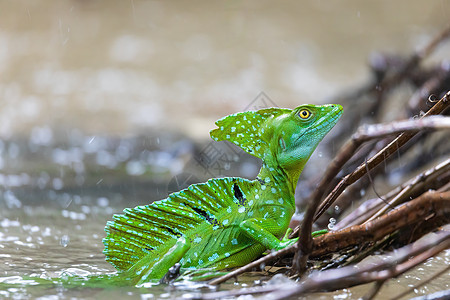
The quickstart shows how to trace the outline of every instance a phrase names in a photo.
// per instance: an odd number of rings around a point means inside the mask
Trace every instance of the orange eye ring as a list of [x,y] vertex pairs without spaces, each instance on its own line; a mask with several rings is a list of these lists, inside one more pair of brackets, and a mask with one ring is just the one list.
[[311,115],[311,112],[309,110],[305,109],[301,109],[298,113],[299,117],[304,120],[308,119]]

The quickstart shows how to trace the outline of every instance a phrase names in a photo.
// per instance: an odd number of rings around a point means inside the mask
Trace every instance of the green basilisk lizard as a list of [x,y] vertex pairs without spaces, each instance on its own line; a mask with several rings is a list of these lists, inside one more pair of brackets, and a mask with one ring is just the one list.
[[183,190],[172,194],[167,198],[148,205],[124,209],[124,214],[114,215],[114,221],[108,222],[105,230],[108,234],[104,240],[106,260],[119,270],[119,278],[133,284],[157,281],[162,278],[175,263],[180,263],[182,267],[197,270],[207,268],[218,270],[244,265],[255,259],[268,249],[278,250],[295,243],[297,239],[287,239],[286,231],[295,209],[294,193],[300,173],[318,144],[337,122],[342,113],[342,107],[338,105],[302,105],[294,109],[271,108],[234,114],[216,121],[218,128],[209,132],[215,141],[227,140],[235,144],[248,153],[262,159],[262,166],[256,180],[249,180],[237,177],[211,179],[205,183],[194,184]]

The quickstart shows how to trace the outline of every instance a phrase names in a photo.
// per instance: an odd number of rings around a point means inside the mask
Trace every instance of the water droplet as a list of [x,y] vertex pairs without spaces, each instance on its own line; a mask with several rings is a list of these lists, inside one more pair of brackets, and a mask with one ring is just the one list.
[[63,235],[60,240],[60,242],[61,246],[66,247],[68,246],[70,239],[68,235]]
[[21,208],[22,206],[22,202],[17,198],[13,192],[8,190],[9,191],[5,191],[3,195],[6,205],[9,208]]
[[109,201],[108,199],[104,197],[101,197],[97,199],[97,205],[101,207],[107,207],[109,205]]
[[360,192],[360,196],[362,197],[366,194],[366,190],[365,189],[361,189]]
[[126,166],[126,170],[129,175],[139,176],[145,173],[146,169],[145,165],[142,162],[138,161],[129,161]]
[[32,143],[36,145],[38,145],[47,146],[51,144],[53,140],[53,132],[51,128],[47,126],[43,126],[45,127],[33,127],[31,132],[30,141]]
[[335,224],[336,224],[336,219],[332,218],[329,219],[328,229],[331,230],[333,229]]
[[64,184],[62,179],[60,178],[54,178],[52,182],[53,188],[56,190],[61,190],[63,188]]
[[335,213],[339,213],[340,211],[340,207],[337,205],[334,207]]
[[323,155],[323,153],[322,152],[318,152],[318,157],[322,157]]

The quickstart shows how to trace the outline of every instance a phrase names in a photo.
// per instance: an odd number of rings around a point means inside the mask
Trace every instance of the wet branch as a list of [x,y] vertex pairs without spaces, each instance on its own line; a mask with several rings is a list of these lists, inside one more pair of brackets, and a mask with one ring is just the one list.
[[[441,193],[435,192],[426,192],[425,194],[397,209],[367,224],[353,226],[340,231],[333,232],[314,238],[312,256],[318,257],[328,253],[334,253],[338,251],[354,245],[360,245],[367,241],[377,241],[387,235],[407,226],[411,226],[419,221],[430,220],[430,215],[434,218],[444,218],[450,223],[450,192]],[[250,271],[254,268],[259,268],[261,264],[266,264],[287,254],[295,252],[298,248],[297,243],[291,246],[263,257],[257,260],[209,282],[209,284],[214,285],[222,283],[231,278],[236,277],[241,274]]]
[[[382,208],[379,210],[366,221],[363,223],[366,223],[382,215],[383,214],[391,207],[399,204],[401,200],[405,198],[405,194],[406,195],[410,194],[411,190],[420,182],[425,180],[427,176],[432,174],[428,174],[425,172],[414,178],[410,184],[409,184],[404,188],[391,200]],[[449,169],[450,163],[450,159],[447,159],[447,160],[437,166],[432,170],[434,171],[438,171],[442,169],[447,170]]]
[[[366,162],[357,167],[355,171],[344,177],[341,181],[319,207],[314,219],[315,220],[326,211],[347,186],[355,182],[367,173],[367,171],[372,169],[397,151],[402,146],[417,134],[423,120],[429,116],[436,115],[441,113],[450,106],[450,91],[448,91],[421,119],[408,121],[404,122],[412,125],[415,120],[418,127],[416,128],[410,126],[408,130],[402,133],[384,148]],[[377,134],[374,129],[369,129],[369,133],[356,134],[350,142],[359,145],[371,139],[377,139],[385,136],[389,134],[393,134],[398,132],[395,128],[395,124],[392,128],[392,132],[383,131]],[[383,130],[387,129],[389,124],[380,126]],[[398,127],[404,127],[406,129],[408,127],[404,124]],[[448,118],[443,116],[447,121],[444,123],[448,123]],[[448,128],[444,124],[442,128]],[[319,185],[317,189],[322,188],[323,187]],[[433,127],[427,126],[428,130]],[[341,167],[345,163],[343,160]],[[345,148],[341,151],[347,151]],[[324,187],[327,185],[325,182]],[[379,125],[374,125],[375,127]]]
[[[365,141],[371,138],[388,135],[400,131],[408,130],[431,129],[435,129],[450,128],[449,117],[435,116],[416,120],[411,120],[398,122],[385,125],[373,125],[374,128],[378,128],[379,132],[369,127],[365,127],[355,135],[351,141],[357,141],[348,143],[351,145],[359,144],[359,141]],[[259,268],[260,264],[265,264],[287,254],[295,252],[298,248],[298,244],[270,254],[246,265],[208,283],[212,285],[217,285],[241,274],[250,271],[255,268]],[[346,162],[344,158],[340,159],[338,154],[337,158],[333,161],[332,166],[335,166],[336,174],[340,168],[338,161]],[[350,151],[344,146],[340,154],[345,157],[349,155]],[[423,179],[430,175],[426,171],[425,174],[419,175],[416,180]],[[448,161],[435,168],[437,170],[447,166],[447,168],[449,163]],[[358,147],[352,146],[355,152]]]
[[[320,217],[346,188],[390,156],[415,135],[421,127],[428,128],[433,128],[431,123],[436,123],[434,118],[425,126],[426,121],[423,120],[429,116],[439,114],[449,106],[450,98],[450,90],[419,120],[414,120],[406,121],[401,125],[376,125],[363,128],[355,134],[352,137],[342,148],[330,165],[318,186],[312,194],[300,231],[300,235],[298,243],[299,249],[294,260],[294,268],[300,275],[306,270],[306,262],[312,249],[312,240],[311,235],[313,222]],[[319,206],[320,201],[328,185],[338,173],[342,167],[354,154],[363,143],[371,139],[376,139],[391,134],[395,133],[409,129],[401,134],[384,148],[371,158],[365,163],[360,165],[356,170],[343,178]],[[297,227],[292,236],[298,235],[299,230]],[[444,118],[443,124],[448,124],[448,119]],[[374,129],[378,126],[380,126],[381,132]],[[442,127],[448,128],[446,125]]]
[[446,249],[450,248],[450,231],[441,230],[432,236],[425,237],[412,244],[406,246],[388,254],[386,259],[379,259],[379,263],[359,263],[355,266],[351,266],[314,273],[310,276],[298,284],[286,284],[274,286],[267,286],[260,288],[255,288],[211,293],[200,295],[197,299],[215,299],[240,296],[252,294],[267,293],[267,299],[285,299],[291,297],[319,291],[323,292],[332,291],[357,285],[373,282],[381,282],[401,274],[420,264],[429,258],[436,255]]
[[387,235],[393,233],[402,228],[411,227],[416,224],[423,223],[426,221],[430,222],[433,217],[435,219],[443,217],[444,222],[450,223],[450,191],[441,193],[434,191],[425,193],[419,197],[384,215],[370,222],[360,225],[355,225],[339,231],[334,231],[322,236],[314,238],[314,247],[311,256],[319,257],[327,253],[334,253],[347,248],[351,246],[360,245],[368,241],[373,242],[380,240]]
[[[441,229],[437,235],[429,235],[390,254],[393,258],[368,265],[357,263],[355,268],[346,264],[354,264],[377,249],[383,250],[392,245],[404,245],[441,226],[450,223],[450,159],[441,156],[450,150],[444,142],[448,137],[445,133],[423,134],[430,130],[448,130],[450,126],[450,117],[440,116],[450,106],[450,70],[442,63],[431,68],[420,66],[421,61],[428,56],[446,39],[450,37],[449,26],[424,47],[408,57],[381,55],[372,67],[374,80],[357,92],[351,101],[346,97],[340,101],[347,101],[351,117],[341,122],[341,132],[336,135],[335,140],[338,144],[349,130],[353,131],[364,117],[376,122],[385,118],[384,112],[397,115],[397,119],[407,118],[422,111],[427,111],[421,118],[362,127],[344,144],[327,169],[316,188],[310,182],[311,194],[302,224],[295,229],[291,237],[300,236],[298,243],[280,251],[274,252],[210,282],[215,285],[267,264],[283,257],[295,255],[292,269],[300,276],[305,270],[309,256],[316,260],[310,261],[319,272],[312,273],[298,284],[293,283],[200,295],[201,300],[250,294],[267,293],[268,298],[281,299],[313,292],[334,290],[372,282],[373,286],[363,298],[368,299],[375,297],[385,281],[410,269],[450,246],[450,232]],[[409,162],[400,166],[397,174],[415,171],[432,162],[434,166],[408,180],[379,199],[368,200],[334,226],[335,230],[319,237],[311,238],[312,224],[318,220],[339,197],[340,211],[333,212],[335,217],[362,195],[359,191],[372,182],[372,175],[382,173],[381,164],[395,153],[404,155]],[[400,83],[412,86],[415,90],[412,97],[389,102],[388,95],[395,89],[401,88]],[[425,101],[430,93],[442,98],[436,102],[432,95]],[[324,270],[337,265],[344,266],[338,269]],[[337,180],[339,171],[347,175]],[[353,192],[342,193],[350,186]],[[415,151],[420,151],[418,156]]]
[[[450,158],[441,163],[419,174],[380,198],[389,200],[390,205],[386,205],[387,208],[395,204],[403,202],[413,195],[424,192],[427,187],[430,187],[433,182],[442,177],[444,182],[449,181],[450,177]],[[379,198],[374,198],[364,203],[341,220],[332,229],[336,231],[352,225],[361,224],[365,222],[379,210],[380,210],[385,202]]]

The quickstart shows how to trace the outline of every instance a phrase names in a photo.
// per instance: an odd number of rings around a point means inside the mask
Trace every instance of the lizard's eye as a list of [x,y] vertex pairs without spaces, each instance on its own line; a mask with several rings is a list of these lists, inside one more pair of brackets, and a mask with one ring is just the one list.
[[300,110],[298,114],[301,119],[305,120],[307,119],[311,116],[311,112],[310,111],[306,109],[301,109],[303,110]]

